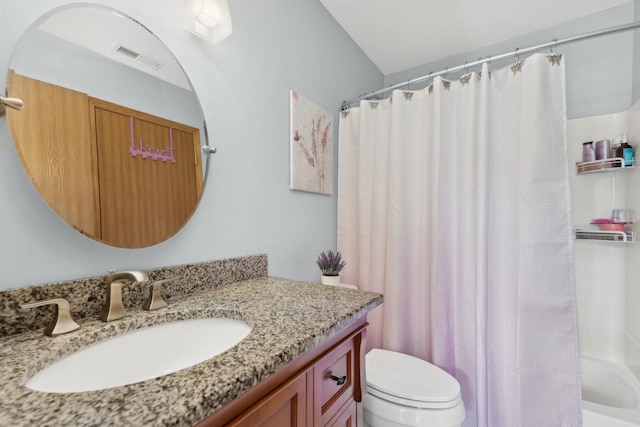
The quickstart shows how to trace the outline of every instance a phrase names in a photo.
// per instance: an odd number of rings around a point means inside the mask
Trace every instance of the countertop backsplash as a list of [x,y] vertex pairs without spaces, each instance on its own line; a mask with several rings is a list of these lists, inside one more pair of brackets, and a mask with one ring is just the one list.
[[[105,302],[105,283],[106,275],[4,291],[0,292],[0,338],[7,336],[45,327],[51,320],[55,312],[55,306],[50,306],[28,309],[20,309],[21,304],[58,298],[64,298],[69,301],[72,315],[75,320],[99,316]],[[178,279],[164,285],[162,295],[169,304],[182,300],[194,294],[236,282],[268,276],[268,258],[266,254],[249,256],[144,270],[150,281],[141,286],[123,285],[123,303],[125,307],[141,307],[150,292],[150,287],[153,282],[174,277]]]

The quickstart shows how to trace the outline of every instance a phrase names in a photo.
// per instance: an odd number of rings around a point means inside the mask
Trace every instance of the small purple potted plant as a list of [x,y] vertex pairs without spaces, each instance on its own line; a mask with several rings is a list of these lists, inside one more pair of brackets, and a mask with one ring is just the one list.
[[339,274],[346,264],[342,257],[341,253],[338,251],[334,253],[331,249],[327,251],[320,253],[316,262],[322,273],[322,283],[336,286],[340,284],[340,279]]

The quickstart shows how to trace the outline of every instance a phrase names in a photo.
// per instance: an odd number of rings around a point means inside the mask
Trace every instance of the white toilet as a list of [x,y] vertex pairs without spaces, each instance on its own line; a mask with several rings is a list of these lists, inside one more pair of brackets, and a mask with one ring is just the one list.
[[366,373],[367,391],[364,401],[364,418],[365,426],[376,427],[404,427],[408,426],[419,427],[460,427],[465,417],[465,409],[461,396],[459,383],[449,374],[433,364],[409,355],[382,349],[372,349],[366,356]]

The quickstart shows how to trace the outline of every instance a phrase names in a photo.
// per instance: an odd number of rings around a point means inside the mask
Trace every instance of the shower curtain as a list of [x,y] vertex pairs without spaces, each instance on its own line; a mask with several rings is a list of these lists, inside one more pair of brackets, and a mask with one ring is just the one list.
[[536,54],[503,69],[489,71],[488,66],[450,82],[437,76],[429,87],[417,91],[395,90],[390,98],[378,101],[361,101],[360,106],[341,112],[339,138],[338,247],[347,262],[341,281],[384,294],[384,304],[369,315],[368,345],[406,353],[428,360],[449,372],[460,382],[467,413],[464,426],[483,427],[573,427],[581,425],[579,358],[567,157],[564,60],[561,55]]

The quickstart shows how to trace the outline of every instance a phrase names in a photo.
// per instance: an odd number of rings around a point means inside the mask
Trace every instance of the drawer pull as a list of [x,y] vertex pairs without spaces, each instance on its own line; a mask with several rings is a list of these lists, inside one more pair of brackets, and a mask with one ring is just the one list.
[[329,375],[329,378],[335,381],[336,381],[337,385],[339,386],[345,384],[347,378],[346,376],[338,377],[333,375]]

